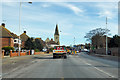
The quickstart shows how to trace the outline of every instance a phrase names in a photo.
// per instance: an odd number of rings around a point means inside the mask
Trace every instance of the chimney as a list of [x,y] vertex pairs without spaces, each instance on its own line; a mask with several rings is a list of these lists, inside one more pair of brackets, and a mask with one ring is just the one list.
[[53,41],[53,38],[51,38],[51,41]]
[[26,34],[26,31],[23,32]]
[[4,27],[5,27],[5,23],[0,24]]

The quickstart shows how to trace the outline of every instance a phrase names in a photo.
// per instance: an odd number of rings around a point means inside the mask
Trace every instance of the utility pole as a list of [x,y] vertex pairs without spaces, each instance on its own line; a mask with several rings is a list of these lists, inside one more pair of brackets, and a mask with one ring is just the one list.
[[108,45],[107,42],[108,44],[107,39],[107,16],[106,18],[106,56],[108,53]]

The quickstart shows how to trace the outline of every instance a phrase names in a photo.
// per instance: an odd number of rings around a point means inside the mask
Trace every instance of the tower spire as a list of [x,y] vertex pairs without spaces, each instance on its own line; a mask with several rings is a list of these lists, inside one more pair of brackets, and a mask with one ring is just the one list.
[[58,26],[58,24],[56,24],[55,35],[59,35]]
[[58,24],[56,24],[56,26],[54,36],[54,41],[59,45],[60,44],[59,39],[59,33],[58,28]]

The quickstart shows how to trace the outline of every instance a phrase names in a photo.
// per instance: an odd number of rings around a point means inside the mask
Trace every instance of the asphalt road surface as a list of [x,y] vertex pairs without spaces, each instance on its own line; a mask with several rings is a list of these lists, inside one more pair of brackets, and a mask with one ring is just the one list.
[[117,78],[118,76],[118,62],[107,60],[96,57],[90,56],[85,53],[78,53],[78,55],[68,55],[68,58],[66,59],[53,59],[52,56],[38,57],[34,57],[35,60],[32,62],[35,63],[28,66],[23,66],[23,67],[18,69],[13,72],[12,72],[9,74],[2,76],[5,78]]

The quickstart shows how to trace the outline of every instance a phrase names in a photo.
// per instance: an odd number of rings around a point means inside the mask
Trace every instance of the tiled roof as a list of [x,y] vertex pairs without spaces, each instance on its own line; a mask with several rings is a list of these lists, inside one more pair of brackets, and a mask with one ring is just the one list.
[[46,44],[58,44],[54,41],[50,41]]
[[14,37],[12,38],[19,38],[16,34],[12,33],[10,34]]
[[1,31],[2,35],[0,35],[0,37],[4,38],[2,37],[7,38],[13,38],[13,36],[12,36],[10,31],[4,27],[2,26],[0,26],[0,33]]
[[26,33],[24,33],[20,35],[20,39],[23,41],[28,41],[26,40],[30,37],[27,35],[26,34]]
[[46,44],[47,43],[40,38],[36,38],[36,39],[40,40],[41,43],[44,47]]

